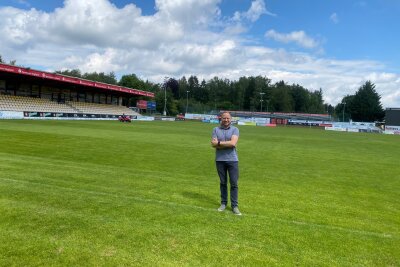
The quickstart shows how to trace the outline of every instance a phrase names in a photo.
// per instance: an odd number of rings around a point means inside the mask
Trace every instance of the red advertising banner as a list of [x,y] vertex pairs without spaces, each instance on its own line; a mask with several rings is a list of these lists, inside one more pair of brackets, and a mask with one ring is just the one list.
[[114,85],[97,82],[87,80],[73,77],[66,76],[58,74],[51,73],[34,70],[27,68],[4,64],[0,63],[0,72],[6,72],[36,77],[44,79],[54,80],[58,81],[63,82],[78,84],[82,86],[94,87],[104,89],[122,92],[137,95],[152,97],[154,97],[154,93],[135,89]]
[[138,100],[136,104],[136,107],[140,109],[147,109],[147,101],[145,100]]

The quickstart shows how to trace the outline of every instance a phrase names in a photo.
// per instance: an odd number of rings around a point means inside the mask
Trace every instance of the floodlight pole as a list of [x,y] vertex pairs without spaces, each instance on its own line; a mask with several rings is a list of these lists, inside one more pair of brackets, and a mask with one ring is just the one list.
[[163,115],[166,116],[166,99],[167,101],[166,94],[166,86],[164,86],[164,108]]
[[343,105],[342,120],[344,123],[344,115],[346,102],[344,102]]
[[191,91],[186,91],[187,95],[187,101],[186,106],[186,110],[185,115],[188,111],[188,93]]
[[260,101],[261,103],[261,113],[262,111],[263,98],[262,100],[263,96],[265,93],[261,92],[259,93],[261,97]]

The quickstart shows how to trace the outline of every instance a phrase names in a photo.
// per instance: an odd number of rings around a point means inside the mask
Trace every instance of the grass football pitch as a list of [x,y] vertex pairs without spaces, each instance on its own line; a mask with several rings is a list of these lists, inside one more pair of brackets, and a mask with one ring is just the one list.
[[278,127],[274,128],[239,126],[240,134],[238,149],[240,164],[239,193],[239,207],[244,215],[235,217],[230,210],[219,212],[219,182],[215,169],[214,152],[210,145],[211,130],[215,125],[193,122],[136,122],[125,124],[114,121],[56,121],[0,120],[0,266],[294,266],[400,266],[400,137],[374,134],[332,132],[309,128]]

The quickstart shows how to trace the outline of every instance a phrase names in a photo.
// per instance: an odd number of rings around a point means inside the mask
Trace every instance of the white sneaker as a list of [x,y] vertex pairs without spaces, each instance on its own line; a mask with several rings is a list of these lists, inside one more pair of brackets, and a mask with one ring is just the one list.
[[237,208],[239,207],[234,207],[232,210],[232,212],[236,215],[242,215],[239,209]]
[[226,209],[226,205],[225,204],[221,204],[221,205],[218,209],[219,212],[221,212],[225,210]]

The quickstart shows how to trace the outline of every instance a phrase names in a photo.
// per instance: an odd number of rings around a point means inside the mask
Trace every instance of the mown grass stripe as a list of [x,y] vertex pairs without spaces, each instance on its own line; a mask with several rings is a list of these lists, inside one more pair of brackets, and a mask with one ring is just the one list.
[[[134,196],[124,195],[98,191],[85,190],[73,188],[64,187],[60,186],[34,182],[3,178],[0,178],[0,180],[18,183],[22,183],[33,184],[39,186],[43,186],[51,188],[55,188],[72,192],[79,193],[84,193],[94,195],[108,196],[108,197],[132,199],[138,201],[155,204],[159,205],[176,206],[205,211],[210,212],[216,212],[216,208],[209,208],[188,204],[148,198],[143,198]],[[328,230],[334,230],[346,232],[354,234],[369,236],[374,236],[384,238],[394,238],[398,239],[398,237],[393,234],[387,233],[380,233],[361,230],[341,227],[332,225],[319,224],[310,222],[293,220],[287,220],[278,218],[274,218],[260,214],[245,213],[244,217],[249,216],[247,217],[260,218],[301,226],[314,227],[322,228]]]

